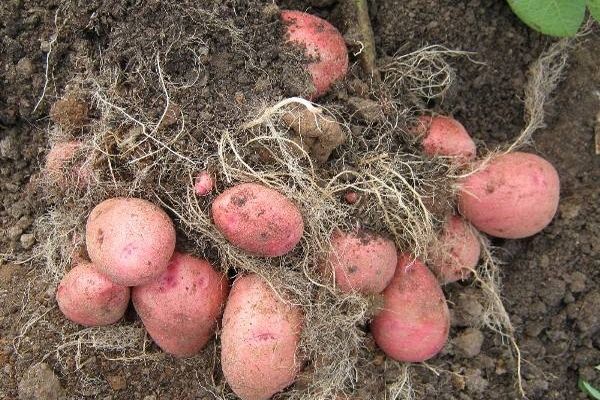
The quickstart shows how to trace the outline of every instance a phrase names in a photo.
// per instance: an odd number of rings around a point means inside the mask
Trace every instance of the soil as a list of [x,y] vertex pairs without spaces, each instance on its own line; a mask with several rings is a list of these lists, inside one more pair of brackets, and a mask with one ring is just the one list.
[[[85,352],[78,358],[55,350],[76,328],[61,317],[54,300],[55,285],[43,279],[44,264],[33,256],[37,238],[36,223],[48,207],[33,186],[49,144],[50,106],[67,91],[76,76],[114,64],[126,69],[154,60],[153,46],[163,46],[180,31],[187,38],[194,26],[182,22],[185,7],[201,7],[195,2],[178,2],[182,6],[169,8],[159,2],[93,1],[61,6],[62,1],[5,0],[0,5],[0,225],[0,399],[100,398],[105,399],[208,399],[214,396],[204,389],[204,370],[191,362],[165,357],[150,361],[122,360],[120,353],[101,348]],[[504,262],[502,294],[522,352],[524,387],[529,399],[585,399],[576,384],[580,376],[600,388],[600,372],[592,368],[600,363],[600,156],[594,153],[594,126],[600,107],[600,36],[597,28],[573,48],[566,74],[547,110],[546,127],[535,134],[531,149],[554,163],[561,177],[561,206],[553,223],[537,236],[519,241],[495,241]],[[480,149],[498,146],[516,137],[523,126],[523,92],[528,67],[553,40],[531,31],[514,16],[505,2],[493,0],[454,1],[450,0],[381,0],[373,3],[370,10],[379,58],[414,50],[426,44],[439,44],[454,49],[472,51],[477,64],[461,56],[452,60],[457,80],[451,92],[427,106],[458,118],[477,140]],[[172,79],[204,79],[207,86],[202,93],[179,93],[180,99],[189,95],[190,120],[197,124],[220,124],[222,119],[238,119],[258,103],[306,92],[308,79],[300,66],[302,55],[281,44],[282,28],[270,0],[208,2],[204,7],[229,24],[198,28],[204,35],[196,43],[203,67],[197,76],[189,76],[191,58],[185,55],[185,46],[173,47],[182,53],[164,68]],[[519,399],[514,378],[514,361],[500,335],[477,326],[482,310],[477,291],[466,284],[454,284],[444,287],[453,311],[451,339],[441,355],[430,363],[439,373],[417,366],[411,368],[418,399]],[[306,10],[326,18],[345,32],[348,27],[335,1],[306,1],[286,0],[277,3],[283,8]],[[252,34],[240,38],[226,29],[251,23]],[[153,104],[149,93],[137,93],[147,107],[160,113],[163,104]],[[356,393],[357,398],[384,398],[377,388],[368,393]],[[324,104],[343,95],[343,86],[322,100]],[[380,354],[376,354],[372,366],[384,373]],[[133,42],[138,52],[124,54]],[[49,80],[45,86],[47,59]],[[171,37],[160,36],[166,28]],[[126,318],[136,320],[133,311]]]

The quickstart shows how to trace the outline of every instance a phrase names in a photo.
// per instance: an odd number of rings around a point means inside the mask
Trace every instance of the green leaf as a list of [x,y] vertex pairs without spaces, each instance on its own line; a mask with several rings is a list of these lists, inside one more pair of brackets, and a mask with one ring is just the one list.
[[579,389],[583,392],[587,394],[593,398],[597,400],[600,400],[600,392],[599,390],[595,388],[586,381],[580,378],[578,382]]
[[[509,5],[515,13],[522,21],[533,29],[546,34],[559,37],[572,36],[577,32],[583,21],[585,16],[586,0],[508,0]],[[600,0],[591,0],[597,4]]]
[[588,0],[588,8],[592,17],[597,21],[600,22],[600,0]]

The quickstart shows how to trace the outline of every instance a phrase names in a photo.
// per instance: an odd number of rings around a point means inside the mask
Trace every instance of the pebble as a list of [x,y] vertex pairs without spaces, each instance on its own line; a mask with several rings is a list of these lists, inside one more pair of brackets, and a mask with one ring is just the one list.
[[462,356],[468,358],[472,358],[476,356],[480,353],[481,349],[484,339],[484,335],[480,330],[473,328],[468,328],[455,338],[452,341],[458,352]]
[[106,378],[111,388],[115,391],[119,391],[125,389],[127,385],[126,382],[125,378],[119,375],[113,375]]
[[31,366],[24,375],[18,385],[18,394],[19,400],[55,400],[64,399],[64,391],[57,376],[47,363],[39,363]]
[[22,247],[25,249],[29,249],[34,245],[36,241],[35,236],[34,234],[29,233],[27,234],[22,234],[20,238],[20,242]]

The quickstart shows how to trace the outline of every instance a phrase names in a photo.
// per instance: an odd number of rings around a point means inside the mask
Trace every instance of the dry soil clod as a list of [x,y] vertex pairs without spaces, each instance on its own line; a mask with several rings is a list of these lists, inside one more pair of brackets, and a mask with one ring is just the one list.
[[325,163],[328,159],[334,149],[345,142],[346,136],[340,125],[334,120],[315,113],[307,109],[301,109],[296,108],[286,112],[281,119],[284,124],[295,132],[297,136],[293,140],[300,144],[303,149],[318,163]]

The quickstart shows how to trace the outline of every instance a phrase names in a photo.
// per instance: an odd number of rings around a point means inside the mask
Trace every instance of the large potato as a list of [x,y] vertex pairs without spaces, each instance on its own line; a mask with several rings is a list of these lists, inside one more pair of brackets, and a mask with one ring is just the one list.
[[514,239],[530,236],[540,231],[550,223],[558,208],[560,186],[558,173],[550,163],[537,155],[521,152],[515,152],[498,155],[482,169],[470,175],[462,182],[459,197],[459,212],[479,230],[496,237]]
[[331,249],[325,260],[325,266],[333,272],[337,287],[344,292],[351,292],[355,291],[368,294],[380,293],[388,285],[394,274],[397,262],[397,253],[394,242],[365,229],[355,232],[345,233],[337,230],[332,236],[331,243]]
[[406,254],[400,254],[395,274],[390,284],[383,293],[384,297],[384,308],[374,318],[371,325],[371,331],[378,346],[390,357],[399,361],[410,362],[422,362],[434,356],[443,348],[448,336],[450,323],[449,312],[445,298],[438,281],[425,265]]
[[262,278],[256,275],[249,275],[236,279],[227,302],[223,318],[221,360],[224,376],[232,389],[242,400],[265,400],[290,385],[294,380],[300,367],[299,358],[296,354],[303,322],[303,316],[298,308],[284,303]]
[[175,248],[175,231],[173,223],[166,213],[157,206],[145,200],[137,198],[111,198],[100,203],[91,212],[86,225],[86,246],[90,258],[96,266],[114,282],[126,286],[135,286],[150,282],[155,279],[165,271]]
[[341,79],[346,75],[348,68],[348,56],[345,41],[339,31],[328,22],[316,16],[299,11],[285,10],[281,12],[281,19],[288,24],[287,31],[289,41],[300,45],[305,48],[306,55],[313,59],[306,67],[311,76],[314,87],[314,91],[310,95],[311,99],[324,95],[335,81]]
[[212,204],[212,214],[215,225],[224,236],[235,246],[255,255],[269,257],[281,256],[292,250],[300,240],[303,232],[303,219],[297,207],[289,200],[277,191],[255,183],[243,183],[230,188],[219,195]]
[[465,220],[455,215],[451,215],[447,220],[439,237],[437,244],[438,248],[434,249],[429,265],[436,274],[441,283],[448,283],[457,281],[468,277],[476,266],[480,256],[481,248],[479,240],[472,229]]
[[130,288],[112,282],[105,276],[97,271],[94,265],[88,262],[81,262],[70,270],[62,279],[58,286],[56,296],[59,308],[66,318],[76,323],[86,326],[100,326],[115,323],[124,316],[130,297]]
[[179,357],[188,357],[197,354],[205,345],[214,334],[228,291],[227,279],[224,274],[216,272],[207,261],[185,254],[175,253],[166,270],[156,281],[132,288],[132,299],[134,306],[146,329],[157,345],[166,352]]

